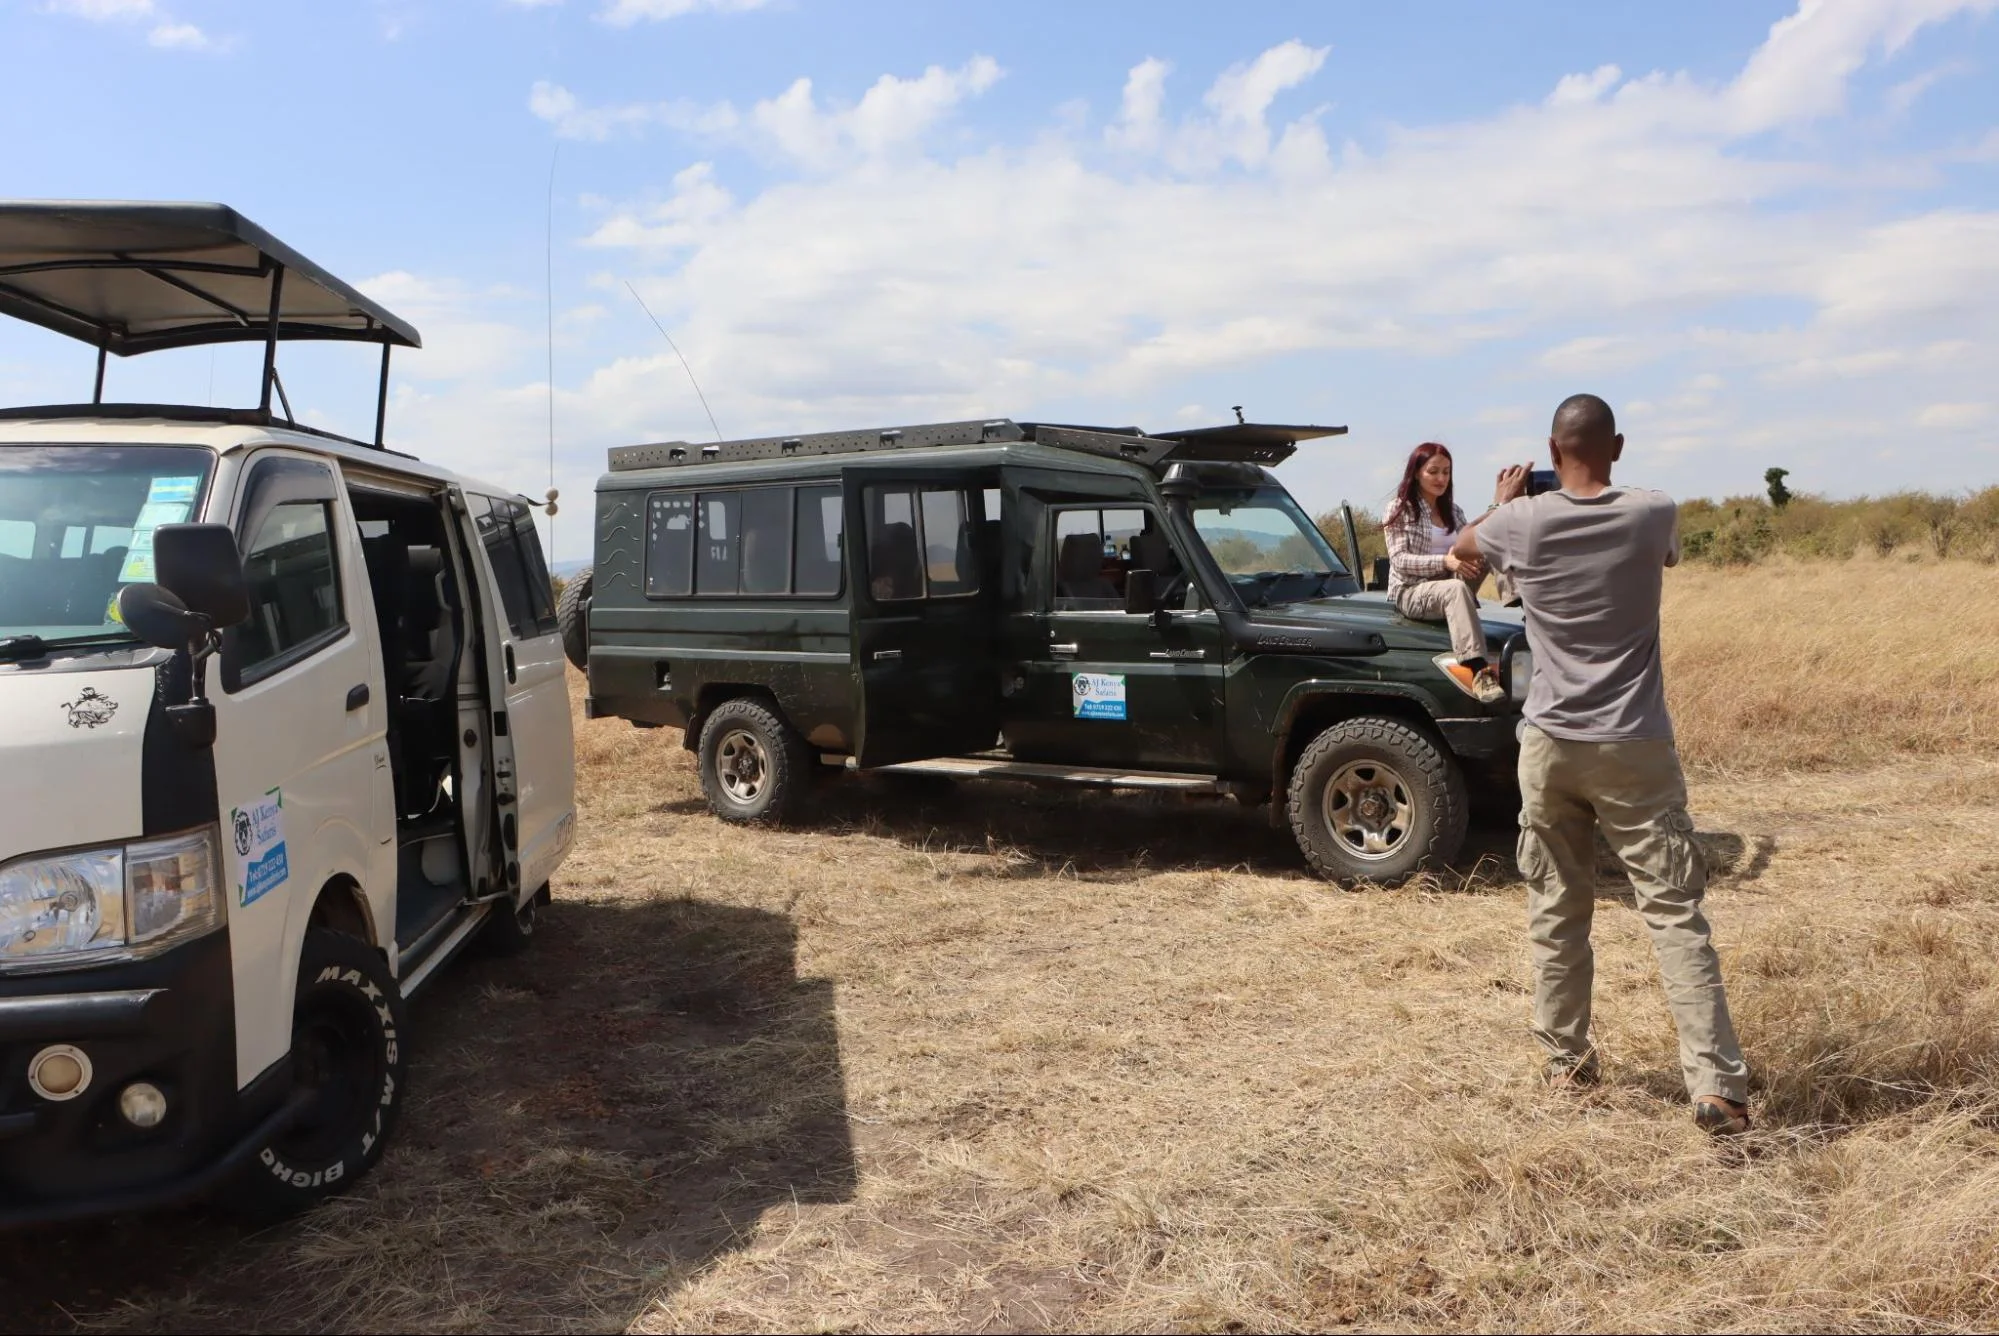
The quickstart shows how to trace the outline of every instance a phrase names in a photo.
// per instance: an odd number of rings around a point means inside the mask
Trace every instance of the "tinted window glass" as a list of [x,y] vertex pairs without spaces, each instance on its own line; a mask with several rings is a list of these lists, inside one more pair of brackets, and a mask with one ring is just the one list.
[[695,505],[695,497],[689,493],[653,495],[648,507],[648,542],[646,558],[646,592],[649,597],[683,597],[692,593]]
[[931,596],[947,596],[975,592],[978,586],[975,550],[966,494],[960,490],[925,490],[920,494],[926,575]]
[[531,508],[521,501],[510,502],[518,545],[518,553],[524,569],[529,608],[533,619],[533,634],[545,635],[558,630],[553,590]]
[[696,549],[696,592],[700,594],[733,594],[738,592],[738,570],[740,539],[740,492],[701,492],[697,499]]
[[836,595],[841,587],[841,539],[843,523],[842,497],[838,487],[807,487],[796,490],[796,534],[793,589],[798,594]]
[[894,601],[920,598],[923,593],[923,557],[916,521],[914,494],[911,489],[870,487],[865,492],[868,526],[870,595],[877,601]]
[[1154,570],[1155,577],[1177,569],[1177,563],[1171,563],[1170,546],[1156,528],[1148,532],[1148,512],[1140,509],[1089,509],[1060,510],[1055,516],[1054,603],[1055,610],[1122,610],[1129,572],[1134,569]]
[[243,562],[251,609],[249,619],[237,629],[235,643],[240,671],[246,672],[343,625],[328,502],[285,502],[269,509],[244,552]]
[[519,552],[519,543],[512,520],[511,503],[472,495],[469,502],[499,590],[507,622],[514,638],[524,638],[535,634],[528,584]]
[[741,590],[744,594],[782,594],[788,591],[791,565],[791,530],[792,492],[790,488],[767,487],[747,490],[741,494],[742,555]]

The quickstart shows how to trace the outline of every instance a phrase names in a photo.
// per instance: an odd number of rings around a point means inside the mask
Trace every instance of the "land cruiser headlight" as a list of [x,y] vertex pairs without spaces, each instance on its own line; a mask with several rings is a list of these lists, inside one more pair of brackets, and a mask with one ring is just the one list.
[[0,968],[14,964],[47,966],[150,955],[220,924],[221,910],[216,885],[216,843],[213,827],[193,833],[111,847],[25,859],[0,867]]

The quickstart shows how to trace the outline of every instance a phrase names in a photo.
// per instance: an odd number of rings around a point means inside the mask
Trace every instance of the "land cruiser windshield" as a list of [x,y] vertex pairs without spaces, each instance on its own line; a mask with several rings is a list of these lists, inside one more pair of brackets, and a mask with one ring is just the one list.
[[1301,601],[1326,595],[1333,579],[1349,574],[1339,557],[1288,492],[1274,485],[1240,489],[1204,491],[1191,505],[1194,526],[1214,558],[1246,603],[1254,607]]
[[91,446],[0,447],[0,657],[20,657],[14,650],[128,641],[133,638],[115,618],[114,599],[122,584],[153,580],[152,533],[157,526],[194,518],[214,460],[208,450],[186,447]]

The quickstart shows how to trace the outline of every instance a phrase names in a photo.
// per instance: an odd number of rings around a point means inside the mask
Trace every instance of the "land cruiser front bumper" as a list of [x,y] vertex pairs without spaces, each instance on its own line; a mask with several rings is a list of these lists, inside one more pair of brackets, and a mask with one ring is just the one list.
[[[53,974],[0,977],[0,1227],[40,1224],[167,1206],[204,1194],[252,1156],[295,1112],[287,1106],[288,1072],[282,1063],[239,1092],[236,1083],[233,987],[228,932],[216,931],[147,960]],[[31,1064],[54,1045],[79,1051],[88,1062],[88,1082],[70,1098],[53,1099],[37,1091],[29,1078]],[[166,1115],[152,1128],[136,1127],[120,1109],[120,1096],[133,1082],[145,1082],[165,1094]]]
[[1496,716],[1437,719],[1436,725],[1453,753],[1460,758],[1476,761],[1499,761],[1511,759],[1519,749],[1518,728],[1521,718],[1516,713]]

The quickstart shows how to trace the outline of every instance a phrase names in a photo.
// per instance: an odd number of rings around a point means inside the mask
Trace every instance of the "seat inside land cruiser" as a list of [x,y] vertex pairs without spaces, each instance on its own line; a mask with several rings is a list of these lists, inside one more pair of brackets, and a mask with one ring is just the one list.
[[883,524],[875,535],[870,551],[870,575],[874,597],[879,600],[905,599],[921,597],[923,590],[921,554],[913,525],[898,521]]
[[1114,585],[1102,575],[1103,540],[1097,533],[1069,534],[1063,538],[1058,557],[1058,596],[1067,599],[1117,601],[1120,596]]

